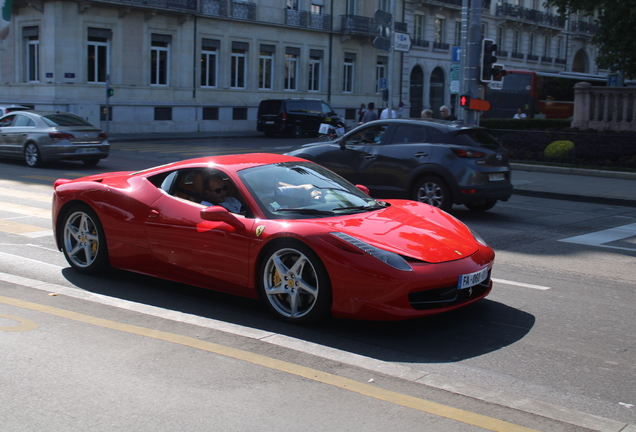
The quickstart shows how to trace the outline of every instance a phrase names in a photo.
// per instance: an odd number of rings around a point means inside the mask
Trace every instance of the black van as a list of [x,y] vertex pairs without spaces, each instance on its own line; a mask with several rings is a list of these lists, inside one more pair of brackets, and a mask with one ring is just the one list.
[[344,126],[345,122],[343,118],[337,115],[333,109],[326,103],[319,99],[268,99],[260,102],[257,118],[257,131],[264,132],[266,136],[272,136],[278,133],[288,134],[297,138],[302,137],[303,134],[317,135],[320,127],[320,123],[328,123],[337,126],[339,125]]

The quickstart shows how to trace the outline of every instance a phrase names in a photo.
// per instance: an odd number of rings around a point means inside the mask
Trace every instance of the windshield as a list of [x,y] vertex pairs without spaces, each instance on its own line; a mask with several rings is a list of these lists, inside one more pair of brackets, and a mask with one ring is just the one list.
[[355,213],[376,210],[383,207],[384,203],[378,202],[361,191],[353,185],[320,165],[308,162],[287,162],[246,169],[239,172],[239,176],[266,215],[270,218],[277,219],[291,219],[312,218]]
[[93,126],[78,116],[65,114],[53,114],[51,115],[47,115],[42,117],[43,121],[49,126],[53,127],[60,126],[66,127],[71,126]]

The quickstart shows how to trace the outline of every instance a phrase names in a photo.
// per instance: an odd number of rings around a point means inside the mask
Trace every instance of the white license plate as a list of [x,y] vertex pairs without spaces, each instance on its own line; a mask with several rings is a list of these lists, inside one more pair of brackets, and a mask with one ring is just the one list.
[[504,181],[505,179],[505,174],[501,173],[492,173],[490,174],[489,175],[489,181]]
[[77,153],[85,154],[90,153],[97,153],[99,150],[96,148],[81,148],[77,150]]
[[488,278],[489,266],[479,271],[469,274],[459,276],[458,283],[458,288],[459,290],[471,287],[479,284]]
[[274,124],[274,121],[266,121],[265,124]]

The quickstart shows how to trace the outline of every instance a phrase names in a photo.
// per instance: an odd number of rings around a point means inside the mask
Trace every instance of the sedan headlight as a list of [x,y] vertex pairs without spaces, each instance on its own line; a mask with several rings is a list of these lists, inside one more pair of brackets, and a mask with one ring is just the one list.
[[392,267],[402,271],[413,271],[413,270],[406,260],[399,255],[373,246],[361,240],[347,234],[339,232],[333,232],[330,234],[346,242]]

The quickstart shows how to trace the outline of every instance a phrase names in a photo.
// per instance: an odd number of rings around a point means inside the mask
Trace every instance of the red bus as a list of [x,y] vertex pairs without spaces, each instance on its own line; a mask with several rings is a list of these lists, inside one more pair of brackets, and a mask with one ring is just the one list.
[[594,85],[607,86],[607,78],[599,76],[577,73],[556,73],[525,71],[509,71],[502,81],[488,83],[485,90],[485,100],[489,101],[492,109],[483,113],[483,117],[492,118],[512,118],[517,112],[518,108],[522,108],[526,115],[530,118],[568,118],[573,117],[574,87],[576,83],[584,81]]

